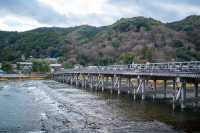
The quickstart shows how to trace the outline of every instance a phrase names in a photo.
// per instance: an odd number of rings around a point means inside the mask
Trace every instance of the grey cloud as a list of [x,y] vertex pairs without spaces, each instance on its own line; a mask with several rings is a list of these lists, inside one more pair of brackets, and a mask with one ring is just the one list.
[[56,11],[49,7],[40,3],[36,0],[0,0],[0,13],[1,15],[10,14],[14,14],[20,16],[24,16],[32,18],[36,20],[41,23],[53,25],[57,25],[62,24],[60,25],[67,24],[67,20],[66,16],[60,14],[56,12]]

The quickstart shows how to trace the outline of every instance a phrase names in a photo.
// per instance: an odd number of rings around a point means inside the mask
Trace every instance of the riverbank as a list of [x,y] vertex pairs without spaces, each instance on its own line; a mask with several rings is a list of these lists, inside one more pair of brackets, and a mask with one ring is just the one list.
[[42,80],[49,79],[49,75],[47,74],[27,74],[29,75],[21,74],[1,74],[0,77],[0,81],[13,80]]

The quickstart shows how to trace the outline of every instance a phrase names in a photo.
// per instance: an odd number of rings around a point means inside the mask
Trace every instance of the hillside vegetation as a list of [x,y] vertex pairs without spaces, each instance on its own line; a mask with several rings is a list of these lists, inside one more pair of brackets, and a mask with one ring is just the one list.
[[200,60],[200,16],[190,16],[185,19],[180,21],[166,24],[151,18],[137,17],[127,19],[123,18],[111,25],[102,27],[94,27],[86,25],[68,28],[59,28],[55,27],[49,28],[39,28],[34,30],[23,32],[10,32],[0,31],[0,62],[7,61],[15,62],[20,61],[22,54],[26,57],[32,56],[36,58],[51,57],[59,57],[60,61],[69,65],[73,64],[92,65],[104,65],[116,63],[129,63],[133,60],[136,62],[144,62],[149,61],[151,62],[176,60],[179,61]]

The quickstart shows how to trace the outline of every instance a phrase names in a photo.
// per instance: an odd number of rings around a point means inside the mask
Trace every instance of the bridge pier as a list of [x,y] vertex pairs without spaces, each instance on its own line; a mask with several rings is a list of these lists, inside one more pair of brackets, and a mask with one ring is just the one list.
[[166,93],[167,89],[167,80],[164,80],[164,98],[166,98],[167,92]]
[[172,85],[173,89],[172,87],[173,91],[173,97],[172,101],[173,99],[172,104],[173,104],[172,107],[173,105],[173,110],[175,110],[175,106],[176,96],[176,80],[173,80]]
[[141,94],[142,92],[142,100],[146,99],[145,98],[145,79],[142,79],[142,87],[141,92],[142,90]]
[[113,94],[114,84],[114,77],[111,77],[111,86],[110,93]]
[[[198,87],[198,83],[197,81],[194,85],[195,91],[195,98],[198,98],[198,92],[199,94],[198,90],[199,92]],[[198,101],[196,101],[195,104],[195,106],[198,106]]]
[[118,83],[119,81],[118,86],[117,89],[118,87],[118,95],[122,94],[121,93],[120,88],[121,90],[122,84],[122,79],[119,75],[118,80],[119,80]]
[[154,93],[153,96],[153,100],[155,100],[156,96],[157,84],[157,80],[154,79],[153,82],[153,89]]
[[104,92],[104,75],[101,75],[101,84],[102,92]]
[[186,81],[182,82],[181,95],[181,109],[184,109],[185,107],[186,91],[186,82],[184,82]]
[[79,75],[77,75],[79,74],[75,75],[75,84],[77,88],[79,85]]
[[90,88],[93,89],[93,75],[90,75]]
[[128,89],[128,94],[132,93],[130,92],[131,88],[131,78],[129,78],[127,79]]

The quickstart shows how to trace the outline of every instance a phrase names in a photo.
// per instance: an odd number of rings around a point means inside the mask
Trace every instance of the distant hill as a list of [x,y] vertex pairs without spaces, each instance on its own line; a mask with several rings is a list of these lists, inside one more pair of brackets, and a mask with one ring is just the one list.
[[128,18],[122,18],[112,25],[100,27],[94,27],[86,25],[68,28],[59,28],[55,27],[49,28],[39,28],[34,30],[23,32],[10,32],[0,31],[0,62],[5,61],[10,61],[15,62],[20,60],[22,54],[26,57],[32,56],[37,58],[48,57],[59,57],[61,62],[65,62],[67,64],[75,64],[77,63],[85,65],[94,64],[104,65],[114,63],[128,63],[132,59],[136,62],[144,62],[148,61],[152,62],[159,61],[170,61],[173,59],[179,61],[200,60],[200,16],[189,16],[183,20],[176,22],[166,24],[151,18],[140,17]]

